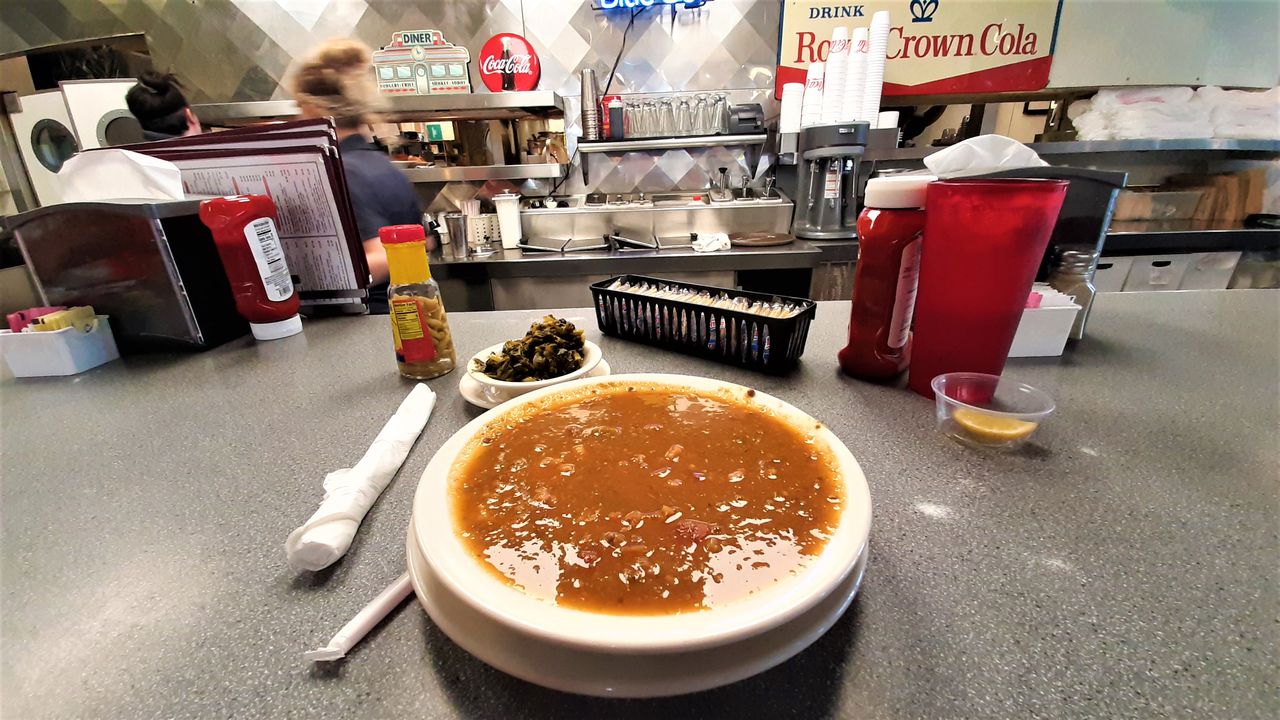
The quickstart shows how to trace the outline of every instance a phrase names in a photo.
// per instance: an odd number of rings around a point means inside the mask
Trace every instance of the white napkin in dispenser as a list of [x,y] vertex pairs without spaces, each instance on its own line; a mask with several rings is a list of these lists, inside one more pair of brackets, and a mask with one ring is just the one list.
[[104,149],[79,153],[65,162],[57,176],[62,188],[63,202],[81,202],[124,199],[185,200],[179,167],[168,161],[121,149]]
[[1004,170],[1048,166],[1034,150],[1011,138],[999,135],[981,135],[961,142],[926,157],[924,163],[931,173],[942,179],[979,175]]

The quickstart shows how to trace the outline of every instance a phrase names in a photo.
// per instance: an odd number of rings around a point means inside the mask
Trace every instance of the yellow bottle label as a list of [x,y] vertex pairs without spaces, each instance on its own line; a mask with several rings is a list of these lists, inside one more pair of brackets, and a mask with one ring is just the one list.
[[425,323],[418,299],[414,297],[393,297],[390,302],[391,316],[397,359],[401,362],[423,362],[433,360],[436,356],[435,346],[425,327]]

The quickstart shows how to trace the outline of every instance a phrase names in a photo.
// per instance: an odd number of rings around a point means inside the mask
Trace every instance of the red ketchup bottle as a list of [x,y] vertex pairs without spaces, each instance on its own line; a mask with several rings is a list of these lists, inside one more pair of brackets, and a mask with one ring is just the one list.
[[278,339],[302,332],[302,323],[298,313],[300,302],[284,257],[281,242],[275,226],[276,208],[271,199],[264,195],[237,195],[204,200],[200,205],[199,214],[201,220],[211,231],[234,295],[237,311],[249,322],[252,335],[258,340]]
[[926,187],[936,177],[924,175],[908,175],[870,179],[866,185],[863,210],[857,221],[858,257],[855,271],[848,345],[837,354],[843,372],[853,377],[878,382],[893,380],[906,369],[910,358],[910,331],[918,278],[921,241],[924,226]]

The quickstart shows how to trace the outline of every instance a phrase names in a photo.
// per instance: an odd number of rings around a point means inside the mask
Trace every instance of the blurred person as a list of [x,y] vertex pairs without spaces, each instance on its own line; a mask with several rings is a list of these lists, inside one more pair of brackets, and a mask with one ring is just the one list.
[[381,97],[375,83],[369,47],[357,41],[346,39],[331,39],[312,49],[291,77],[290,88],[304,118],[334,118],[346,182],[373,283],[370,287],[370,311],[376,313],[387,313],[386,289],[389,276],[385,251],[378,237],[378,229],[387,225],[422,224],[422,213],[418,196],[410,182],[373,143],[373,137],[368,128],[381,104]]
[[144,139],[150,141],[199,134],[203,132],[199,119],[194,115],[182,90],[182,85],[172,73],[163,74],[153,71],[145,71],[140,76],[137,83],[126,94],[126,105],[142,127]]

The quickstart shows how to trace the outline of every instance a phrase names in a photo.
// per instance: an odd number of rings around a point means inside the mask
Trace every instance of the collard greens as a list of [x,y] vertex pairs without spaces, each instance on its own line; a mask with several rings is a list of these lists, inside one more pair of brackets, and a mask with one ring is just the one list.
[[488,376],[497,380],[513,382],[530,382],[550,379],[562,376],[580,368],[582,364],[584,345],[583,332],[566,320],[547,315],[541,321],[533,323],[529,331],[523,338],[508,341],[504,344],[501,352],[490,355],[479,370]]

